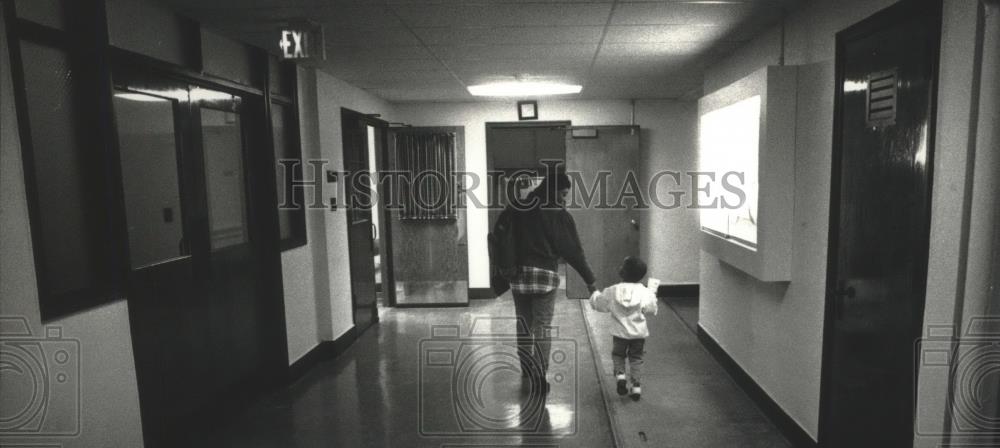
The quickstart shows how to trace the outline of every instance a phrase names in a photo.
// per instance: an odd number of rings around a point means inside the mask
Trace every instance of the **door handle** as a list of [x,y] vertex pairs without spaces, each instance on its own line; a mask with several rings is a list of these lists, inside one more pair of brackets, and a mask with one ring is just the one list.
[[845,287],[841,287],[836,289],[833,293],[837,296],[847,298],[854,298],[856,295],[856,291],[854,287],[850,286]]
[[630,223],[636,231],[640,229],[640,225],[638,220],[633,218],[633,219],[630,220]]
[[372,223],[371,224],[371,237],[373,241],[377,239],[378,237],[378,231],[377,226],[374,222]]
[[845,300],[849,298],[854,298],[856,295],[856,289],[852,286],[848,286],[845,281],[839,281],[836,288],[831,291],[834,309],[834,315],[837,320],[841,320],[843,319],[845,304]]

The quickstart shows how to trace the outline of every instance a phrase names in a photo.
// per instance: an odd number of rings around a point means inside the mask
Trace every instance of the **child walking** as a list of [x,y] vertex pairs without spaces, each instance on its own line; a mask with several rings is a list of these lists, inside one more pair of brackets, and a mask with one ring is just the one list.
[[[641,283],[647,272],[647,267],[644,261],[636,257],[626,257],[618,271],[622,282],[593,293],[590,298],[591,307],[596,311],[610,313],[613,342],[612,354],[617,385],[617,394],[622,395],[629,394],[633,400],[638,401],[641,395],[640,377],[643,360],[645,339],[649,334],[645,314],[655,315],[658,310],[656,294]],[[626,376],[626,360],[630,369]],[[626,380],[631,380],[631,386]]]

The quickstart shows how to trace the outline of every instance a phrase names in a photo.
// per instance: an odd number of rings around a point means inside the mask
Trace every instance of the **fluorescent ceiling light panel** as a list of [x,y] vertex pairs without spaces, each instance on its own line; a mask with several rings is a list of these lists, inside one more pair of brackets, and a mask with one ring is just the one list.
[[573,94],[582,92],[582,86],[548,82],[515,82],[503,82],[469,86],[468,91],[475,96],[506,97],[522,97],[552,95]]
[[168,100],[159,97],[135,93],[118,92],[114,94],[116,97],[127,100],[142,102],[163,102]]

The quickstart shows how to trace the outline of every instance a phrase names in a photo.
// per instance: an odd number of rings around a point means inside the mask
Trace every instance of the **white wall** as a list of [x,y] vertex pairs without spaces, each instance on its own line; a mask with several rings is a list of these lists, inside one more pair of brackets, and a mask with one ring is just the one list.
[[[290,365],[324,341],[335,340],[353,327],[346,213],[342,206],[336,212],[323,209],[306,209],[307,245],[282,252],[283,277],[286,321]],[[392,106],[383,100],[323,72],[312,69],[299,68],[300,127],[304,160],[317,159],[328,161],[324,168],[336,171],[343,171],[343,151],[341,125],[341,107],[368,114],[381,114],[384,119],[392,119]],[[323,178],[322,201],[327,205],[334,192]],[[308,181],[313,173],[308,161],[304,167],[304,175]],[[338,182],[337,201],[343,203],[343,186]],[[312,190],[305,190],[306,204],[313,204]]]
[[[330,287],[327,266],[327,243],[325,223],[325,213],[321,210],[306,210],[307,245],[285,251],[281,253],[289,365],[293,363],[318,344],[320,340],[319,327],[321,319],[328,323],[330,304]],[[316,75],[314,70],[301,68],[297,70],[298,78],[300,137],[303,160],[318,159],[322,157],[319,139],[318,104],[316,94]],[[322,197],[322,191],[305,190],[304,200],[307,205],[312,204],[315,193]],[[303,167],[303,174],[309,178],[308,164]]]
[[[761,282],[721,262],[710,254],[702,252],[700,272],[701,293],[700,324],[755,381],[794,419],[815,439],[818,432],[822,338],[824,311],[831,163],[834,86],[835,33],[891,4],[892,0],[852,0],[836,2],[812,2],[786,19],[786,64],[799,65],[795,157],[795,185],[792,269],[792,281],[786,284]],[[767,31],[707,71],[704,90],[708,93],[725,86],[766,65],[777,64],[781,55],[779,27]]]
[[[650,276],[660,279],[663,284],[698,284],[700,247],[698,211],[687,206],[691,203],[691,182],[682,174],[682,184],[677,186],[669,176],[657,182],[656,196],[664,203],[669,205],[675,199],[670,195],[683,191],[685,195],[678,208],[668,209],[653,207],[640,214],[640,257],[647,261]],[[697,102],[643,100],[636,103],[636,118],[641,127],[641,151],[638,168],[641,182],[645,186],[656,172],[666,170],[684,173],[697,170]]]
[[[396,105],[396,119],[415,126],[465,126],[466,170],[484,176],[486,172],[486,138],[485,123],[490,122],[518,122],[515,102],[486,101],[461,103],[401,103]],[[693,160],[694,144],[693,138],[694,104],[668,101],[637,101],[636,122],[642,129],[641,160],[650,162],[641,173],[645,174],[654,167],[663,169],[682,170],[689,168]],[[698,257],[697,247],[687,243],[696,237],[696,227],[687,209],[647,212],[642,226],[650,231],[643,231],[641,246],[649,251],[641,253],[658,264],[651,264],[651,274],[671,283],[696,283],[697,272],[689,266]],[[628,100],[560,100],[543,98],[538,101],[539,121],[571,121],[573,125],[626,125],[631,123],[632,107]],[[486,237],[488,231],[487,209],[470,208],[468,216],[469,234],[469,276],[471,288],[489,288],[489,279]],[[472,192],[482,203],[486,203],[486,185],[484,181]]]
[[[798,103],[795,158],[795,185],[792,280],[789,284],[770,284],[757,281],[702,252],[700,324],[790,416],[815,438],[818,429],[831,167],[834,79],[835,33],[894,3],[893,0],[854,0],[837,2],[812,2],[786,19],[785,63],[799,66]],[[925,325],[953,322],[961,223],[960,204],[964,202],[965,156],[968,131],[970,74],[975,2],[964,0],[946,0],[938,117],[939,134],[934,163],[930,264]],[[779,29],[766,32],[727,59],[708,69],[704,90],[709,93],[767,64],[777,64],[780,54]],[[944,405],[941,396],[947,385],[922,374],[917,407],[939,423]],[[917,446],[937,446],[934,440],[918,438]]]
[[[80,436],[65,438],[46,437],[26,439],[20,442],[61,444],[66,447],[122,446],[139,447],[143,445],[135,370],[132,351],[127,302],[121,300],[56,320],[41,324],[33,256],[18,132],[12,92],[6,36],[0,19],[0,147],[0,229],[0,317],[26,319],[33,335],[44,337],[47,328],[61,328],[62,338],[80,341],[77,360],[80,365],[79,375],[70,375],[69,381],[79,384],[79,415],[73,404],[74,398],[61,393],[50,397],[46,419],[68,423],[79,421]],[[0,370],[1,414],[9,416],[25,404],[25,377]],[[51,344],[43,341],[41,346],[51,358]],[[10,336],[4,335],[3,343],[11,343]],[[5,439],[3,443],[16,443],[11,439]]]
[[[341,124],[341,107],[367,114],[380,114],[383,120],[395,121],[393,106],[379,98],[325,73],[316,71],[320,155],[329,162],[328,169],[343,171],[343,150]],[[329,298],[330,306],[328,315],[319,315],[319,340],[331,340],[340,336],[353,327],[346,213],[344,206],[334,211],[313,210],[309,213],[323,213],[325,222],[328,274],[330,289]],[[343,186],[338,182],[338,203],[343,203]],[[325,190],[324,194],[329,204],[330,192]],[[327,298],[316,298],[321,301]]]
[[[989,223],[996,216],[995,199],[998,172],[996,168],[996,141],[989,142],[990,131],[996,136],[996,40],[999,33],[996,4],[992,6],[988,23],[993,29],[984,33],[993,40],[984,44],[985,60],[993,63],[992,79],[988,73],[982,80],[981,105],[977,105],[976,78],[977,13],[978,1],[946,0],[942,33],[942,51],[939,75],[936,150],[934,156],[930,252],[924,325],[926,334],[929,326],[953,326],[956,336],[965,334],[969,318],[997,313],[995,299],[995,278],[989,278],[997,241],[994,237],[995,227]],[[948,374],[939,367],[924,367],[919,371],[917,430],[914,446],[928,448],[942,446],[943,439],[935,435],[943,430],[947,410]],[[955,385],[967,387],[974,375],[958,375]],[[970,118],[975,110],[979,115],[981,129],[976,129]],[[957,399],[963,413],[970,411],[967,399]],[[956,444],[970,441],[954,438],[948,442]]]

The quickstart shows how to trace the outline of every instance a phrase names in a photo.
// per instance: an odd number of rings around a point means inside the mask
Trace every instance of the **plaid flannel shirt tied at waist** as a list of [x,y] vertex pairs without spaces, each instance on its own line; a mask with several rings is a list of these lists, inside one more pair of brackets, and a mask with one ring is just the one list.
[[511,287],[512,291],[520,294],[544,294],[552,291],[558,288],[560,284],[560,279],[558,272],[530,266],[520,266],[517,277],[511,283]]

